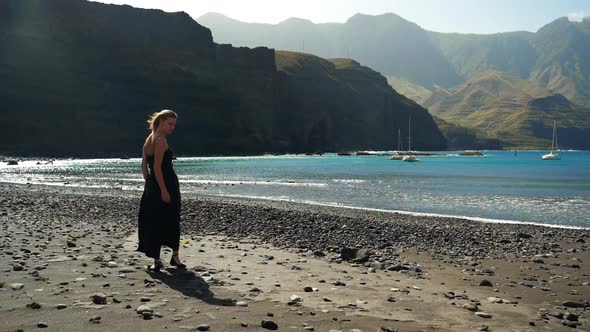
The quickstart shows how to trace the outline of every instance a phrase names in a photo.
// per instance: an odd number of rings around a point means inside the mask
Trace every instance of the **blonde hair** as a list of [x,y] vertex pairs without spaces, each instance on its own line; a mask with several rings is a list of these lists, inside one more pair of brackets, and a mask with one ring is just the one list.
[[160,121],[165,120],[171,118],[177,119],[177,115],[174,111],[170,110],[161,110],[163,111],[153,113],[149,118],[147,121],[148,125],[149,125],[149,129],[153,130],[157,129],[160,122]]

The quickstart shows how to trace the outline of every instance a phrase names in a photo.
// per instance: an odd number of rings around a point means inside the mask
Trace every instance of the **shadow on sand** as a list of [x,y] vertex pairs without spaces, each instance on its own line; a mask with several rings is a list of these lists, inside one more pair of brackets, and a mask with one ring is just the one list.
[[197,298],[209,304],[220,306],[235,306],[235,301],[230,298],[216,298],[214,294],[211,291],[209,285],[201,276],[197,275],[194,271],[186,269],[167,268],[158,272],[147,270],[146,273],[150,275],[152,279],[159,280],[170,288],[180,292],[185,296]]

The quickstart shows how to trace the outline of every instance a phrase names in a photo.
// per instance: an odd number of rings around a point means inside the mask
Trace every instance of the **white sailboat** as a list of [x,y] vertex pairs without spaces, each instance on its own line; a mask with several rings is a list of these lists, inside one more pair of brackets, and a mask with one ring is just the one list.
[[401,133],[399,127],[398,130],[398,138],[397,143],[398,141],[397,153],[390,156],[390,160],[402,160],[403,158],[403,157],[400,153],[401,146],[400,148],[401,140]]
[[409,162],[416,162],[420,160],[415,157],[417,156],[412,155],[411,150],[411,115],[409,118],[408,138],[408,154],[403,157],[402,160],[402,161]]
[[[556,123],[554,119],[553,129],[552,142],[551,150],[549,154],[542,155],[542,160],[560,160],[560,156],[557,152],[558,148],[557,146],[556,131]],[[555,147],[555,153],[554,150],[554,145]]]

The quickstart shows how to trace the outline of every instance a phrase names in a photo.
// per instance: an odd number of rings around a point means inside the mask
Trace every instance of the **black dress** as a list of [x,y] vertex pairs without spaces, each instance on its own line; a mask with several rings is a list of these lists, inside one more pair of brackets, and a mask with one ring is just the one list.
[[164,245],[174,250],[179,250],[180,232],[180,215],[181,201],[178,178],[173,169],[172,163],[173,155],[171,150],[167,149],[164,153],[161,167],[164,181],[172,202],[168,203],[162,202],[160,188],[156,180],[154,169],[154,156],[147,156],[147,160],[149,167],[149,174],[145,184],[143,193],[140,204],[138,220],[138,230],[139,244],[137,250],[146,254],[146,256],[156,259],[160,259],[160,247]]

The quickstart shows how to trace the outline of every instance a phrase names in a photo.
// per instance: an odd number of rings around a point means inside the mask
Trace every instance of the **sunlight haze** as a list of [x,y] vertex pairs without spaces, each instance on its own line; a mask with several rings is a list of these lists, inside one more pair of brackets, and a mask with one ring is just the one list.
[[315,23],[337,22],[342,23],[357,13],[376,15],[386,13],[394,13],[431,31],[441,32],[480,33],[484,34],[514,31],[536,31],[544,25],[560,17],[568,17],[572,20],[579,21],[590,14],[590,1],[582,0],[527,0],[513,1],[509,0],[483,1],[455,0],[444,1],[430,0],[399,1],[395,0],[353,0],[343,1],[329,0],[323,1],[303,0],[296,2],[284,2],[265,0],[237,1],[227,0],[169,0],[165,1],[147,0],[106,0],[100,2],[118,4],[128,4],[135,7],[148,8],[156,8],[171,12],[176,11],[185,11],[195,19],[209,12],[215,12],[243,22],[276,24],[292,17],[307,19]]

